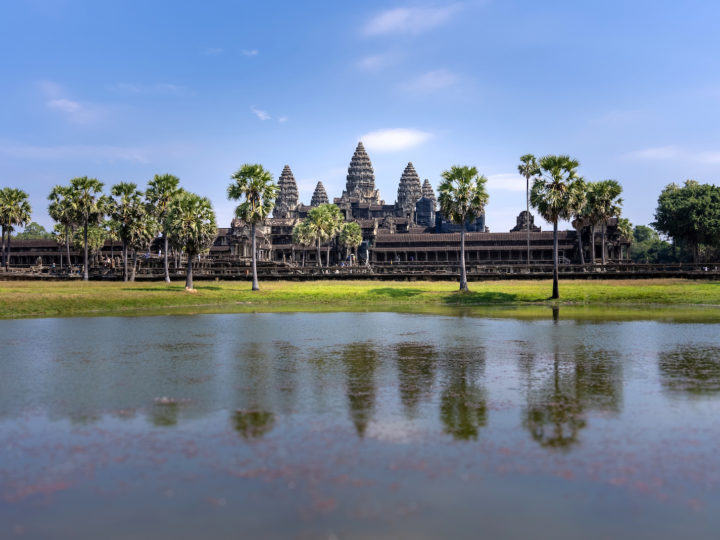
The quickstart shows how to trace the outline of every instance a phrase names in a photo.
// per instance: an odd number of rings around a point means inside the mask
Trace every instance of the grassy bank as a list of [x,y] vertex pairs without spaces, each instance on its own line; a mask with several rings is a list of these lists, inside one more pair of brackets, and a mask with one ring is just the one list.
[[720,283],[697,281],[664,279],[635,281],[572,281],[561,283],[561,302],[549,302],[548,297],[552,287],[549,281],[504,281],[471,283],[471,293],[459,295],[456,282],[388,282],[366,281],[267,282],[261,284],[262,291],[252,293],[249,282],[199,282],[196,293],[185,292],[183,284],[96,282],[0,282],[0,318],[45,317],[145,312],[160,313],[189,308],[195,311],[302,310],[333,309],[349,310],[366,309],[393,309],[412,311],[428,308],[489,305],[530,306],[573,305],[579,306],[634,305],[699,305],[720,307]]

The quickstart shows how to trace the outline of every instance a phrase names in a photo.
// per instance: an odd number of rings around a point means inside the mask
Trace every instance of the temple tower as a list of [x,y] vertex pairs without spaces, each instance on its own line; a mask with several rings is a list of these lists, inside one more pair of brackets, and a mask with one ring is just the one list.
[[399,216],[404,217],[409,216],[413,218],[415,210],[415,204],[423,195],[423,191],[421,186],[420,179],[411,161],[406,167],[401,177],[398,189],[396,204],[396,211]]
[[292,214],[296,211],[299,199],[297,183],[289,166],[285,165],[278,181],[279,191],[275,202],[275,206],[273,212],[273,217],[278,218],[286,218],[293,217]]
[[422,187],[422,196],[426,198],[430,199],[435,202],[436,200],[435,194],[431,185],[428,179],[425,179],[423,184]]
[[320,180],[317,184],[311,199],[311,207],[315,207],[324,204],[328,204],[329,200],[325,188]]
[[373,167],[369,157],[362,143],[363,142],[359,142],[350,163],[346,180],[346,189],[343,193],[341,198],[343,202],[348,203],[351,201],[356,201],[361,203],[380,204],[379,192],[375,188],[375,180]]

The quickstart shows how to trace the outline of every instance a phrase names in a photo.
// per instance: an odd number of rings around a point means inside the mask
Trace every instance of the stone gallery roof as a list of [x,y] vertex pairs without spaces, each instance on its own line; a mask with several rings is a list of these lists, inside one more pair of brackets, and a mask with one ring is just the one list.
[[[388,242],[397,243],[433,243],[460,242],[460,233],[443,233],[431,234],[423,233],[419,234],[407,233],[398,233],[392,234],[379,232],[376,239],[376,243]],[[465,235],[466,244],[474,242],[480,243],[491,242],[525,242],[527,238],[527,233],[523,231],[514,233],[497,233],[467,232]],[[551,247],[553,236],[552,230],[545,232],[531,232],[530,236],[531,242],[536,241],[548,242]],[[558,231],[558,238],[559,242],[570,243],[574,243],[576,238],[576,233],[573,231]]]
[[411,161],[406,167],[401,176],[399,184],[396,205],[402,209],[404,215],[410,214],[414,211],[416,202],[423,196],[423,192],[419,177]]
[[322,204],[328,204],[329,200],[325,188],[320,180],[317,184],[311,199],[311,207],[318,206]]

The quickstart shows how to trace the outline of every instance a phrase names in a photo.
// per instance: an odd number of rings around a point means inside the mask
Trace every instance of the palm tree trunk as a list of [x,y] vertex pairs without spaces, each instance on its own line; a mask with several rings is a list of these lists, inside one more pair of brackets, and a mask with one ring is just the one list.
[[582,226],[577,230],[578,238],[578,243],[580,256],[581,266],[585,264],[583,248],[582,241],[582,232],[583,228]]
[[317,263],[318,267],[322,267],[321,257],[320,242],[320,238],[318,237],[316,242],[317,254]]
[[84,267],[83,280],[88,282],[89,278],[89,272],[88,265],[89,261],[88,256],[88,222],[89,221],[85,220],[84,225]]
[[123,240],[123,282],[127,282],[129,277],[128,274],[128,252],[126,243]]
[[0,237],[0,244],[2,248],[2,267],[5,268],[5,258],[6,254],[5,249],[5,227],[3,226],[1,230]]
[[595,225],[591,223],[591,262],[593,266],[596,264],[595,251]]
[[305,265],[305,250],[303,246],[302,261],[302,266],[304,269]]
[[461,230],[461,241],[460,264],[460,291],[466,292],[468,289],[466,272],[465,263],[465,229],[464,224]]
[[259,286],[257,277],[256,258],[256,224],[254,221],[251,225],[252,243],[252,254],[251,258],[252,270],[252,290],[255,291],[259,290]]
[[328,243],[328,245],[326,249],[326,267],[328,267],[329,269],[330,263],[330,243]]
[[169,266],[168,249],[169,243],[167,233],[166,231],[163,232],[164,246],[164,269],[165,279],[164,277],[166,283],[170,283]]
[[133,264],[130,279],[131,283],[135,281],[137,265],[137,253],[135,249],[133,251]]
[[559,298],[558,270],[558,224],[556,219],[553,224],[553,286],[552,299],[556,299]]
[[528,269],[530,266],[530,223],[529,216],[530,218],[529,209],[529,175],[526,179],[526,208],[527,242],[527,263]]
[[605,221],[602,225],[601,230],[601,236],[602,244],[601,242],[602,250],[602,262],[603,268],[606,264],[606,224]]
[[10,265],[11,251],[11,232],[12,231],[8,230],[7,235],[6,257],[6,271],[8,270]]
[[188,253],[187,259],[186,280],[186,289],[191,290],[193,289],[193,276],[192,265],[194,257],[192,254]]
[[72,265],[70,253],[70,241],[69,239],[70,229],[69,225],[66,225],[65,230],[65,236],[66,250],[68,269],[70,273],[72,270]]

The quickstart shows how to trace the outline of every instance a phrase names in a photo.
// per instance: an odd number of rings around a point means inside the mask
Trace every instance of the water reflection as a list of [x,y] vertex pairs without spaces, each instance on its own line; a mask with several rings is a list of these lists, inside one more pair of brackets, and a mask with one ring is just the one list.
[[373,343],[352,343],[342,348],[341,356],[345,369],[348,407],[351,418],[359,438],[364,436],[374,411],[376,394],[375,377],[375,371],[378,365],[378,352]]
[[396,361],[398,376],[398,389],[405,414],[408,419],[415,419],[418,414],[418,406],[421,402],[430,400],[432,396],[432,387],[434,382],[437,358],[438,353],[433,343],[406,342],[396,345],[395,350]]
[[451,435],[455,440],[472,440],[477,439],[480,429],[487,424],[488,414],[485,390],[479,384],[479,380],[484,370],[485,364],[485,349],[469,346],[463,347],[452,347],[444,351],[443,368],[445,372],[440,404],[440,416],[445,432]]
[[257,410],[237,410],[232,417],[232,423],[235,430],[246,440],[260,439],[266,434],[271,431],[274,425],[275,416],[272,412]]
[[670,393],[686,393],[692,395],[708,395],[720,392],[720,347],[708,346],[690,346],[686,345],[677,347],[670,351],[659,353],[659,369],[663,388]]

